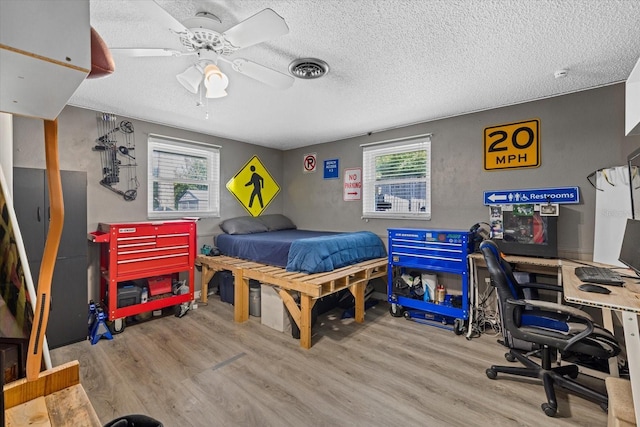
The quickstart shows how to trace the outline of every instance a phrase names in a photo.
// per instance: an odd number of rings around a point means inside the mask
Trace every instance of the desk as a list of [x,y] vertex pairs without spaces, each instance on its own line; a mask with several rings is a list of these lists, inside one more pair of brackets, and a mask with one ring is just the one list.
[[638,314],[640,314],[640,287],[636,279],[625,279],[625,287],[608,286],[612,292],[608,294],[589,293],[579,290],[578,286],[582,283],[574,274],[575,267],[583,265],[569,261],[564,261],[562,267],[564,279],[563,283],[564,297],[567,302],[583,305],[598,307],[604,309],[613,310],[621,313],[625,339],[633,399],[635,410],[636,423],[640,423],[640,336],[638,322]]
[[[552,259],[533,257],[508,255],[504,255],[504,259],[513,266],[515,271],[521,271],[540,274],[557,276],[557,280],[558,286],[562,286],[562,261],[558,259]],[[477,271],[477,267],[486,267],[483,255],[477,252],[469,255],[470,268],[476,275]]]

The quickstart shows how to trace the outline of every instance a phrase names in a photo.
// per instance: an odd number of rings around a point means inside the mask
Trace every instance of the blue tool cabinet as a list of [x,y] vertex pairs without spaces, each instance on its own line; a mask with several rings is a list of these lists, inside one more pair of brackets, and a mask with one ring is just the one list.
[[[438,321],[444,324],[451,320],[454,325],[452,328],[456,334],[462,334],[465,322],[469,319],[469,278],[467,256],[473,250],[470,231],[450,230],[408,229],[388,229],[388,249],[389,257],[388,280],[388,301],[392,304],[391,309],[392,315],[398,309],[407,319],[412,317]],[[399,294],[395,291],[393,282],[394,274],[398,275],[405,270],[417,270],[429,273],[449,273],[461,276],[462,287],[461,306],[453,306],[449,304],[439,304],[409,296]]]

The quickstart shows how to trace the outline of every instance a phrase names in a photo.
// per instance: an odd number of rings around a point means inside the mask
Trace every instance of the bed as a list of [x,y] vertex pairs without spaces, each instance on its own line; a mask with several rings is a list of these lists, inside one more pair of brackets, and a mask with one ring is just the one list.
[[[224,221],[219,227],[225,232],[215,237],[215,243],[221,255],[217,256],[199,255],[196,261],[202,268],[201,302],[206,304],[208,283],[216,271],[229,270],[234,276],[234,318],[236,322],[248,321],[249,280],[253,279],[272,286],[281,298],[300,330],[300,345],[304,348],[311,348],[311,310],[317,299],[347,288],[355,297],[355,322],[364,322],[364,289],[369,280],[387,277],[387,252],[382,240],[374,233],[363,231],[349,233],[300,230],[285,216],[276,214],[257,217],[239,217]],[[300,306],[295,301],[292,292],[300,292]]]
[[244,217],[234,218],[221,222],[220,227],[225,233],[217,236],[215,243],[221,254],[285,268],[289,271],[303,272],[311,274],[329,271],[375,258],[386,257],[386,249],[381,239],[373,233],[366,231],[344,233],[306,230],[299,230],[285,215],[276,214],[260,217]]

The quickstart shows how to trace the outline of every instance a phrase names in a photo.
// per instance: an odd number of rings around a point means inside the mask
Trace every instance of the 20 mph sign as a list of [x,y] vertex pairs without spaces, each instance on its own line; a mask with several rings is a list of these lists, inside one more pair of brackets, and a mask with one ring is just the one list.
[[484,129],[484,170],[512,169],[538,167],[540,166],[540,145],[539,141],[540,127],[540,119],[533,119],[526,121],[489,127]]

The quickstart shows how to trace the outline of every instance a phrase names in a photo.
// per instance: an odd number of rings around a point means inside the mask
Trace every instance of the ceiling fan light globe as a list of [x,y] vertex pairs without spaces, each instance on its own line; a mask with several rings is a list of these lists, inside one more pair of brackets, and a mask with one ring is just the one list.
[[202,72],[195,66],[191,66],[186,70],[182,73],[175,76],[182,86],[190,92],[194,94],[198,92],[199,87],[202,80]]
[[217,66],[210,64],[205,68],[204,73],[205,74],[204,83],[207,90],[206,95],[207,98],[218,98],[226,96],[227,92],[224,90],[227,88],[229,81],[228,77],[223,73],[220,70]]
[[223,90],[218,91],[207,89],[205,97],[210,99],[221,98],[227,96],[227,92],[223,89]]

